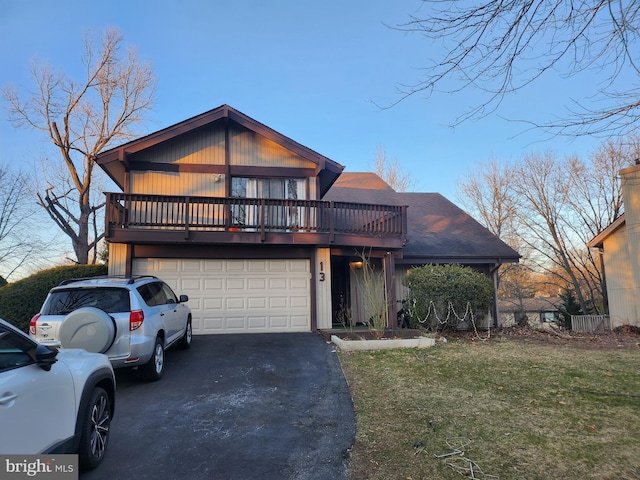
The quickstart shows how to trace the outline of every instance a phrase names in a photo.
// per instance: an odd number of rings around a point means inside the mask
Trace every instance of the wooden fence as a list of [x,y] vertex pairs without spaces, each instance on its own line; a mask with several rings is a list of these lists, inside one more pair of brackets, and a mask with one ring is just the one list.
[[571,318],[572,330],[578,332],[602,333],[611,331],[610,315],[572,315]]

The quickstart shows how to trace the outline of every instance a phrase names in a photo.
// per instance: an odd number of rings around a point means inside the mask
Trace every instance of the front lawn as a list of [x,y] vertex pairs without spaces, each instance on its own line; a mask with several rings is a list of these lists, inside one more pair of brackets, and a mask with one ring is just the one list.
[[[569,343],[565,345],[534,344],[512,339],[473,341],[460,339],[427,350],[399,350],[340,354],[340,360],[352,393],[357,416],[357,433],[349,464],[350,480],[414,480],[470,478],[473,468],[473,478],[528,479],[640,479],[640,348],[587,348]],[[453,453],[456,449],[465,452],[439,458],[433,456]]]

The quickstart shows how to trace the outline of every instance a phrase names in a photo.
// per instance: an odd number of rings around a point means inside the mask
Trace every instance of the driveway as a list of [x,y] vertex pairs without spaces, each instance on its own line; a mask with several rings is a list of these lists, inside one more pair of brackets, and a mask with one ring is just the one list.
[[261,479],[346,479],[346,452],[354,440],[355,422],[352,401],[336,355],[321,336],[312,333],[290,334],[254,334],[195,336],[190,350],[169,350],[166,355],[166,369],[162,380],[152,383],[142,383],[134,370],[119,370],[115,416],[107,455],[99,469],[79,475],[81,480],[174,479]]

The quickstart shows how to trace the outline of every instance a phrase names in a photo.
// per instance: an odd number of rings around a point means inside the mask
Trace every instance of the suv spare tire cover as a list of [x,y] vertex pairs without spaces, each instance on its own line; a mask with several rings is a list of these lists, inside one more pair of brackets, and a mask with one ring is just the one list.
[[59,338],[62,347],[67,348],[77,348],[84,349],[89,352],[98,353],[105,353],[111,346],[115,338],[116,329],[114,320],[104,311],[93,307],[84,307],[76,310],[67,315],[60,327]]

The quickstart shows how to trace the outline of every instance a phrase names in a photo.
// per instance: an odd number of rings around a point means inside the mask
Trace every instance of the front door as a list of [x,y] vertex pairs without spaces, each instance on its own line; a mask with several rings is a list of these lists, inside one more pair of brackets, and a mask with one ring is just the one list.
[[331,281],[333,313],[332,318],[332,322],[334,327],[347,326],[351,325],[351,310],[350,287],[350,274],[348,257],[332,257],[331,262]]

